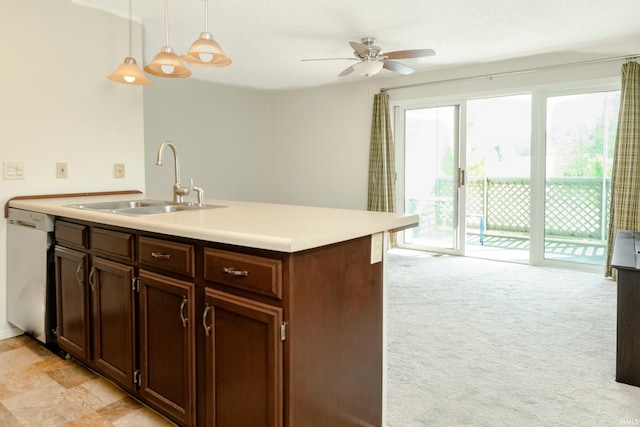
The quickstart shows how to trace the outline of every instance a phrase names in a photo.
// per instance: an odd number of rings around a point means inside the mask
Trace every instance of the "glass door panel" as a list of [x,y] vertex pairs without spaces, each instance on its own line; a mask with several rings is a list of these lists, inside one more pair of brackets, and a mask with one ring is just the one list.
[[620,91],[611,91],[547,97],[546,107],[545,215],[544,259],[558,261],[589,264],[604,265],[605,249],[608,230],[611,170],[620,99]]
[[406,213],[420,215],[420,226],[404,231],[404,246],[435,250],[454,251],[458,249],[457,239],[458,221],[458,191],[457,173],[458,169],[459,107],[455,105],[425,108],[408,109],[404,110],[404,208]]
[[466,192],[466,254],[483,258],[525,263],[529,262],[530,240],[530,185],[532,96],[528,94],[474,99],[467,101],[466,163],[467,167]]

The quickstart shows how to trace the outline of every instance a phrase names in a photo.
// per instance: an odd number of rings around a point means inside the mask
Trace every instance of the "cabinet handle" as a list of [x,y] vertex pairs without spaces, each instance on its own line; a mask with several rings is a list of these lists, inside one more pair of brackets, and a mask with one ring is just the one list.
[[209,312],[211,308],[209,304],[207,303],[206,302],[205,309],[203,315],[202,321],[205,331],[206,336],[210,336],[211,326],[208,326],[206,320],[208,313]]
[[248,271],[244,270],[236,270],[235,268],[231,267],[224,267],[223,269],[224,273],[235,276],[247,276],[249,275]]
[[83,286],[84,282],[83,277],[83,268],[82,263],[78,263],[78,266],[76,272],[76,278],[79,286]]
[[95,284],[93,281],[93,277],[96,270],[95,266],[92,266],[89,276],[88,280],[92,291],[95,292]]
[[171,258],[171,255],[169,254],[164,254],[160,252],[152,252],[151,254],[153,258],[162,259],[167,259],[167,260]]
[[180,317],[184,328],[185,327],[186,328],[188,319],[184,316],[184,309],[186,305],[187,301],[187,299],[184,295],[183,298],[182,302],[180,306]]

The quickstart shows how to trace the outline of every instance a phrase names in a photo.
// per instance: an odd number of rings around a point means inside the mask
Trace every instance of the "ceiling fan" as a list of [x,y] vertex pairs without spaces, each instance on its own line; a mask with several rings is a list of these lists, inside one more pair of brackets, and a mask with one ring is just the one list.
[[355,71],[364,76],[368,77],[378,73],[383,68],[405,75],[413,73],[414,69],[400,62],[394,61],[396,59],[407,59],[431,56],[435,55],[435,51],[431,49],[402,50],[385,53],[380,47],[375,45],[375,38],[371,37],[361,38],[361,42],[349,42],[354,51],[354,58],[334,58],[304,59],[301,61],[340,60],[356,60],[358,62],[342,71],[339,75],[340,77],[348,75]]

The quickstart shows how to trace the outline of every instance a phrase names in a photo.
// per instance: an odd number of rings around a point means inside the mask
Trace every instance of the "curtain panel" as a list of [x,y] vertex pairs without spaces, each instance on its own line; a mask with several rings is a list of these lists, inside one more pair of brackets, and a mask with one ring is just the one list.
[[371,211],[396,212],[395,199],[395,186],[396,180],[394,144],[391,126],[391,114],[389,104],[389,96],[387,92],[383,92],[374,95],[369,160],[368,191],[368,202],[367,209]]
[[605,265],[605,276],[615,278],[615,273],[610,265],[617,231],[621,229],[640,231],[640,120],[640,65],[636,62],[627,62],[622,68],[621,96],[618,125],[613,160],[611,186],[611,202],[606,264]]

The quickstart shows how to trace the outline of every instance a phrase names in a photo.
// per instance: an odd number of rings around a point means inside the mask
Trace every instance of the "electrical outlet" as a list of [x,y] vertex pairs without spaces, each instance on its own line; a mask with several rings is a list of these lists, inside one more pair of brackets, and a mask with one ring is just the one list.
[[116,163],[115,165],[114,163],[114,178],[124,178],[125,176],[125,164],[120,163]]
[[382,261],[383,255],[383,234],[381,233],[371,234],[371,265]]
[[66,179],[68,174],[67,163],[65,162],[57,162],[56,165],[56,178],[61,178]]

